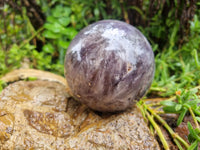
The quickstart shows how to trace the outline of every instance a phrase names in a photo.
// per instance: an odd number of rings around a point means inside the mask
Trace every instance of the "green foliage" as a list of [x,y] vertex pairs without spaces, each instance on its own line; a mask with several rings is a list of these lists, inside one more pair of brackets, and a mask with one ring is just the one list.
[[71,20],[71,16],[72,12],[71,8],[67,6],[57,5],[56,6],[56,7],[51,10],[51,14],[47,17],[47,20],[45,24],[44,25],[45,31],[44,29],[43,36],[47,39],[49,39],[43,47],[43,51],[45,52],[53,55],[56,52],[60,53],[59,54],[59,58],[57,63],[64,64],[64,58],[65,54],[70,42],[75,36],[78,32],[74,27],[68,25],[72,24]]
[[[122,19],[122,10],[121,5],[127,5],[126,4],[125,2],[121,2],[118,0],[107,1],[97,0],[75,0],[76,5],[77,4],[81,4],[83,9],[82,10],[81,12],[82,16],[83,20],[84,18],[84,23],[87,25],[92,22],[97,21],[101,19]],[[107,6],[109,6],[110,11],[107,11]],[[125,7],[127,6],[123,6]]]
[[21,14],[13,10],[9,5],[5,3],[1,8],[0,6],[0,11],[2,11],[0,15],[0,50],[7,51],[8,51],[11,46],[12,48],[13,43],[20,45],[22,42],[32,35],[35,31],[29,19],[26,14],[26,9],[23,7],[21,8],[22,12]]
[[[22,15],[17,14],[9,7],[10,6],[6,4],[0,9],[3,12],[0,17],[2,17],[0,20],[0,77],[4,74],[11,70],[16,68],[20,66],[20,63],[15,61],[15,60],[19,60],[24,53],[25,55],[24,50],[21,54],[20,51],[17,52],[13,51],[12,47],[15,47],[16,44],[20,44],[23,40],[29,36],[30,32],[31,29],[27,27],[27,28],[24,27],[28,26],[28,20],[25,20],[24,22],[25,17],[27,19],[26,15],[25,14],[25,10],[24,10]],[[24,15],[24,20],[23,18]]]
[[200,105],[199,107],[200,100],[196,94],[197,92],[197,90],[189,91],[184,90],[182,91],[177,91],[176,98],[177,101],[163,101],[159,103],[164,106],[163,109],[165,112],[166,113],[176,113],[180,114],[179,117],[177,121],[177,125],[180,125],[183,120],[183,119],[188,111],[189,111],[189,109],[193,111],[196,115],[200,115]]
[[[200,79],[199,72],[200,74],[199,58],[200,56],[198,52],[200,49],[199,50],[200,44],[200,29],[199,31],[200,25],[200,16],[195,15],[194,19],[191,23],[190,30],[191,28],[190,34],[188,38],[188,42],[187,42],[180,47],[179,48],[175,47],[173,42],[174,40],[175,35],[171,36],[170,40],[168,41],[170,42],[168,48],[164,49],[162,53],[158,53],[155,58],[156,67],[155,78],[152,87],[161,87],[166,89],[166,91],[167,92],[160,94],[164,96],[171,95],[175,92],[177,88],[190,88],[196,86],[200,83]],[[174,29],[174,32],[176,32],[176,29]]]
[[[159,137],[162,142],[164,148],[165,147],[169,147],[166,141],[166,138],[164,133],[163,135],[159,126],[160,125],[165,128],[173,140],[174,142],[180,150],[183,150],[184,148],[188,150],[197,150],[198,146],[198,144],[200,141],[200,129],[199,125],[200,119],[199,114],[200,116],[200,107],[199,102],[200,104],[199,94],[198,90],[200,89],[200,86],[199,86],[192,89],[188,90],[183,89],[183,90],[176,91],[176,96],[174,96],[168,99],[169,100],[161,101],[157,102],[149,100],[140,100],[140,102],[136,104],[140,109],[145,119],[149,121],[154,128],[153,134],[154,133],[156,133]],[[193,120],[192,122],[193,126],[189,121],[188,124],[188,129],[189,133],[188,137],[187,137],[190,143],[189,145],[182,137],[181,137],[176,133],[174,132],[173,127],[169,126],[168,123],[158,114],[162,114],[162,116],[166,116],[164,115],[168,113],[179,114],[179,116],[177,120],[177,126],[179,126],[183,120],[186,115],[191,115]],[[195,130],[194,126],[196,126]],[[159,124],[156,123],[159,122]]]
[[0,51],[0,59],[1,57],[0,61],[0,65],[1,63],[0,68],[0,77],[2,73],[3,74],[7,72],[7,67],[5,63],[5,52],[1,50]]
[[[14,44],[6,54],[5,53],[4,51],[0,51],[0,55],[2,59],[0,59],[2,65],[0,65],[0,74],[2,75],[9,71],[9,70],[13,70],[21,67],[21,66],[25,60],[25,59],[29,60],[28,65],[32,68],[36,68],[42,70],[50,70],[55,71],[60,74],[64,73],[63,72],[63,65],[59,64],[52,64],[52,56],[47,53],[48,52],[43,51],[39,52],[36,50],[34,45],[27,44],[21,48],[15,44]],[[7,63],[6,65],[3,61],[7,59],[8,58]]]
[[[67,29],[65,27],[63,32],[63,28],[58,25],[67,25],[69,21],[64,16],[72,12],[68,9],[62,8],[60,10],[58,6],[51,17],[47,19],[51,20],[45,24],[45,28],[48,28],[43,32],[44,36],[39,33],[43,30],[43,27],[37,31],[33,27],[29,19],[26,14],[26,10],[23,6],[22,11],[22,15],[18,14],[9,7],[6,3],[3,7],[3,14],[1,14],[2,19],[0,19],[0,34],[1,39],[0,42],[0,76],[1,76],[10,71],[14,69],[21,68],[26,59],[30,62],[26,62],[29,67],[43,70],[48,70],[58,74],[63,75],[64,71],[63,63],[65,52],[69,44],[69,39],[71,40],[77,32],[72,26]],[[47,40],[46,44],[43,46],[42,51],[37,50],[35,45],[31,45],[30,42],[36,37],[42,41],[44,41],[44,38],[52,33],[54,37],[57,35],[60,39],[63,38],[63,40],[58,39],[56,44]],[[51,18],[59,20],[59,24],[53,24]],[[59,13],[63,13],[63,17],[57,18],[52,18],[59,15]],[[52,27],[57,30],[56,34],[52,32]],[[64,34],[60,35],[61,32],[67,33],[67,37],[64,37]],[[57,47],[60,48],[59,51],[55,50]],[[57,54],[60,57],[57,61]],[[66,42],[64,38],[67,38]],[[45,32],[47,33],[45,36]],[[5,14],[5,16],[2,15]]]
[[7,85],[4,81],[0,80],[0,94],[1,92]]
[[200,129],[198,128],[194,129],[191,124],[192,123],[188,122],[188,126],[189,132],[188,139],[190,143],[192,143],[190,147],[189,146],[188,150],[198,150],[198,144],[200,141]]

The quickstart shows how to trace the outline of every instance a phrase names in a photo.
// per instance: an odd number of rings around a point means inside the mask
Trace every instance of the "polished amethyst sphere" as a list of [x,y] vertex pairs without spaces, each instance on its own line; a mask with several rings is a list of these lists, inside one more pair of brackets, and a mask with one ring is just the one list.
[[138,29],[124,22],[113,20],[103,20],[92,24],[83,29],[72,41],[68,48],[65,59],[65,74],[67,82],[73,97],[93,110],[104,112],[113,112],[122,111],[133,106],[137,100],[143,97],[150,86],[153,79],[155,67],[153,51],[148,41]]

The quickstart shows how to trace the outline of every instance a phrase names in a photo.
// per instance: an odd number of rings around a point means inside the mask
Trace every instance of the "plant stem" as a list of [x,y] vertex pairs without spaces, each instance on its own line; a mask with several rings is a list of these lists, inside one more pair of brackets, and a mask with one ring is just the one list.
[[[139,108],[141,112],[145,122],[147,123],[148,121],[147,117],[146,119],[146,114],[144,108],[143,110],[142,104],[138,103],[137,104],[138,109]],[[142,100],[141,102],[143,102]]]
[[19,49],[20,49],[26,45],[28,43],[36,36],[37,36],[37,34],[41,32],[44,28],[45,27],[42,27],[36,31],[31,37],[26,40],[21,44],[19,45]]
[[194,113],[191,107],[188,108],[190,113],[191,114],[193,119],[197,129],[198,127],[199,129],[199,125],[196,118]]
[[189,90],[200,89],[200,85],[198,86],[197,86]]
[[180,150],[184,150],[180,144],[177,139],[174,139],[174,141],[179,149]]
[[151,92],[152,91],[164,92],[168,91],[164,88],[158,87],[150,87]]
[[[187,149],[189,147],[188,143],[173,131],[170,127],[166,122],[165,120],[164,120],[151,109],[149,107],[145,106],[147,110],[148,109],[151,113],[158,121],[162,123],[162,125],[166,128],[173,138],[176,144],[179,140]],[[176,138],[178,141],[175,141]]]
[[159,137],[162,143],[165,150],[169,150],[169,148],[168,144],[163,135],[161,130],[154,120],[152,116],[147,112],[146,113],[147,117],[153,126],[155,130],[156,130]]
[[153,106],[161,106],[160,103],[161,102],[157,102],[155,103],[146,104],[150,107]]
[[174,96],[168,99],[165,100],[167,101],[171,101],[176,100],[176,96]]

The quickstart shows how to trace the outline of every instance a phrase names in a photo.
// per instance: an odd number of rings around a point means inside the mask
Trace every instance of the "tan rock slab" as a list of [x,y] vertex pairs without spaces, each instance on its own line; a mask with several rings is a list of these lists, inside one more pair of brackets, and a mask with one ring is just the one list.
[[104,114],[93,111],[68,96],[65,86],[57,82],[49,81],[21,81],[13,83],[3,90],[0,96],[0,149],[7,150],[13,149],[18,150],[28,149],[41,150],[53,150],[57,149],[62,150],[119,150],[156,150],[160,149],[158,143],[151,134],[141,115],[139,110],[137,108],[133,108],[121,113],[115,114]]

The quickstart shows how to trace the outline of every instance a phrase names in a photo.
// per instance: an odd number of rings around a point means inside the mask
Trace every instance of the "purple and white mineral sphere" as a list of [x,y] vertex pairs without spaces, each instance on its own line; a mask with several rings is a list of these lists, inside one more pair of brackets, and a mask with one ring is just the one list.
[[103,20],[92,24],[83,29],[72,41],[67,51],[65,59],[65,74],[67,82],[73,97],[93,110],[104,112],[113,112],[122,111],[133,106],[139,99],[143,97],[153,81],[155,67],[153,51],[148,41],[140,31],[127,23],[115,20]]

